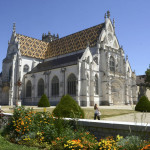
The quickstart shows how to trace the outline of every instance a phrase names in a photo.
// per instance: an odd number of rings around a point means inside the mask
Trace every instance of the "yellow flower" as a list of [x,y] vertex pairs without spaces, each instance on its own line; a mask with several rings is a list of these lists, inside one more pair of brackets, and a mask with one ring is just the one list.
[[64,144],[64,147],[68,147],[68,144]]
[[45,108],[43,110],[45,113],[47,109]]

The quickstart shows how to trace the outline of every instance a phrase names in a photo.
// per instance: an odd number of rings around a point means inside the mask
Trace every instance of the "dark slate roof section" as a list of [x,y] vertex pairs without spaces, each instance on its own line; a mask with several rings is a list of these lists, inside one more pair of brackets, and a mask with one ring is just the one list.
[[145,83],[146,75],[138,75],[140,76],[136,76],[136,83],[138,86],[141,85],[145,85]]
[[0,74],[0,77],[2,77],[2,71]]
[[44,62],[39,64],[29,72],[27,73],[29,74],[39,72],[50,70],[58,68],[60,68],[73,65],[77,64],[78,59],[80,59],[82,57],[83,53],[84,52],[80,53],[79,53],[72,55],[60,58],[59,58],[52,60]]
[[146,79],[146,75],[141,75],[136,77],[136,82],[137,86],[143,86],[150,87],[150,83],[145,81]]

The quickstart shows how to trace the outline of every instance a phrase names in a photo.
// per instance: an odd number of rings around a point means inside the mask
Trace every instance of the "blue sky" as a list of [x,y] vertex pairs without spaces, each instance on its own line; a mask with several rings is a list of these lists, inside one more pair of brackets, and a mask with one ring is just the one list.
[[115,18],[116,34],[120,45],[122,45],[126,55],[128,56],[132,70],[135,70],[136,74],[139,75],[144,74],[150,63],[150,5],[150,0],[104,0],[106,1],[98,0],[0,0],[0,73],[2,70],[2,61],[6,56],[7,49],[8,45],[12,32],[13,23],[16,22],[16,32],[24,35],[39,39],[41,39],[43,33],[48,33],[49,30],[52,34],[57,33],[62,37],[76,32],[96,25],[104,22],[104,15],[108,9],[109,11],[110,9],[111,19]]

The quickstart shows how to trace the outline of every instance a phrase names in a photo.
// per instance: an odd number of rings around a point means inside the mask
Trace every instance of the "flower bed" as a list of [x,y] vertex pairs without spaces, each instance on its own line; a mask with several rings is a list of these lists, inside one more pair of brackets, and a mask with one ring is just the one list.
[[33,109],[26,109],[23,107],[15,107],[13,116],[7,125],[4,129],[2,133],[3,136],[10,141],[21,145],[35,146],[36,147],[55,150],[59,150],[63,149],[68,150],[80,150],[78,149],[87,150],[99,150],[97,149],[104,150],[118,150],[118,149],[122,150],[126,149],[127,150],[132,148],[132,150],[136,150],[140,149],[145,150],[144,146],[148,145],[149,143],[136,136],[131,136],[124,138],[118,135],[116,138],[110,137],[104,138],[106,139],[101,139],[98,141],[94,135],[92,135],[84,129],[83,128],[79,128],[75,126],[76,122],[69,122],[65,121],[60,118],[54,118],[54,116],[50,113],[48,111],[47,113],[45,107],[43,112],[34,112]]

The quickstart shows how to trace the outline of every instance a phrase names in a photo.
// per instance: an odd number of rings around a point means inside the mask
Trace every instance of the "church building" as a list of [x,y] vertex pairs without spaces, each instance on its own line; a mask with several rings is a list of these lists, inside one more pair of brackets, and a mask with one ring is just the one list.
[[86,106],[84,107],[92,106],[96,103],[99,105],[127,105],[137,103],[137,96],[136,75],[132,70],[127,56],[125,56],[123,48],[119,44],[118,40],[115,33],[115,21],[110,19],[110,12],[108,11],[105,15],[105,21],[102,23],[97,25],[72,34],[61,38],[57,35],[53,35],[49,32],[42,35],[42,40],[40,40],[16,33],[16,28],[14,23],[13,30],[11,38],[8,44],[7,54],[6,57],[3,61],[2,73],[0,73],[0,105],[16,105],[16,103],[20,102],[24,105],[36,105],[44,92],[47,96],[51,105],[54,106],[58,104],[62,96],[68,94],[72,96],[80,106]]

